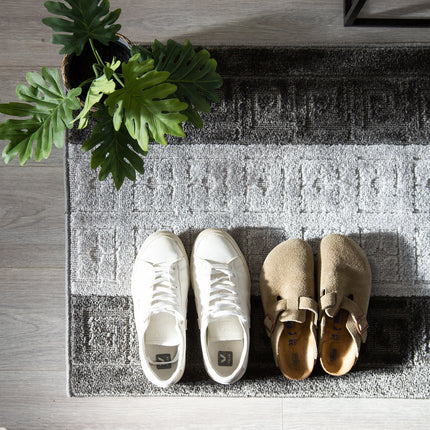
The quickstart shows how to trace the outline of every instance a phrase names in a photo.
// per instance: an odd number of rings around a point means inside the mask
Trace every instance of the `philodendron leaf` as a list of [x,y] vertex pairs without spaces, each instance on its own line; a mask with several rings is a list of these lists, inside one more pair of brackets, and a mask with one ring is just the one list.
[[109,108],[109,112],[113,117],[113,123],[116,131],[120,130],[121,124],[125,125],[132,138],[137,140],[140,146],[144,151],[148,151],[148,142],[151,135],[157,143],[166,145],[165,134],[181,137],[185,136],[181,123],[188,118],[180,112],[186,109],[188,105],[175,98],[166,98],[176,92],[176,86],[165,82],[169,76],[169,72],[158,72],[153,69],[153,60],[149,59],[141,63],[138,62],[139,54],[135,54],[122,68],[124,83],[124,88],[118,89],[107,97],[105,103]]
[[104,74],[99,77],[92,82],[88,90],[84,106],[80,114],[76,117],[75,121],[79,120],[78,128],[81,129],[85,128],[88,124],[89,115],[91,108],[101,100],[103,96],[113,93],[115,91],[116,85],[113,79],[111,78],[115,71],[121,65],[120,60],[110,65],[109,63],[104,69]]
[[121,62],[120,60],[116,60],[114,56],[112,63],[113,64],[107,63],[103,69],[103,73],[106,75],[107,79],[111,79],[117,69],[121,66]]
[[216,72],[217,62],[210,55],[208,51],[203,49],[196,53],[191,43],[187,40],[184,46],[172,40],[168,40],[167,45],[155,40],[152,47],[152,53],[154,58],[155,70],[160,71],[169,71],[170,75],[167,82],[172,83],[178,87],[174,96],[188,103],[189,107],[184,113],[193,124],[200,129],[203,125],[203,121],[197,111],[208,113],[210,110],[210,101],[220,101],[215,89],[222,87],[223,81],[220,75]]
[[0,112],[8,115],[31,118],[18,120],[10,119],[0,125],[0,139],[9,140],[9,144],[5,148],[2,155],[5,163],[9,163],[18,154],[20,163],[24,165],[32,155],[34,142],[35,161],[49,157],[53,143],[60,148],[64,146],[64,129],[72,127],[73,121],[72,112],[81,107],[77,97],[81,92],[81,88],[73,89],[66,96],[61,87],[57,70],[44,67],[41,75],[35,72],[27,73],[26,77],[29,87],[21,84],[17,86],[16,91],[18,98],[26,103],[18,103],[0,104]]
[[107,46],[110,42],[118,40],[116,34],[121,27],[119,24],[114,24],[121,12],[121,9],[109,12],[110,5],[108,0],[64,0],[71,7],[67,7],[64,2],[56,1],[47,1],[43,4],[50,13],[67,18],[50,17],[42,19],[42,22],[51,28],[56,34],[52,35],[51,43],[64,45],[59,54],[69,54],[73,53],[80,55],[89,39],[96,40]]
[[148,59],[152,59],[153,57],[152,52],[142,46],[138,45],[133,45],[131,48],[131,56],[133,56],[137,54],[140,54],[140,56],[138,60],[140,62],[142,62]]
[[82,148],[84,152],[92,150],[91,163],[91,168],[95,170],[100,166],[99,180],[105,180],[111,172],[116,189],[120,188],[125,178],[126,177],[133,181],[136,179],[136,171],[143,174],[144,170],[144,166],[142,158],[146,153],[140,147],[137,141],[132,138],[123,124],[120,126],[119,130],[115,130],[111,117],[106,106],[100,104],[100,108],[93,115],[98,121],[94,127],[93,133],[89,139],[83,143]]

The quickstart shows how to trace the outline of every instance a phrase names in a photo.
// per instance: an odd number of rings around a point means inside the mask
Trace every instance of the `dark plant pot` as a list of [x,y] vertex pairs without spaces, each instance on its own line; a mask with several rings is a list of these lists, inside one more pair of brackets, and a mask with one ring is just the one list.
[[[62,67],[62,75],[65,87],[67,91],[77,87],[83,82],[88,79],[94,77],[94,73],[93,66],[96,62],[93,52],[88,42],[80,56],[73,54],[67,55],[63,58]],[[111,63],[114,56],[115,58],[124,62],[128,60],[131,56],[130,52],[132,44],[125,36],[118,34],[119,40],[106,46],[95,40],[94,44],[103,61]],[[83,106],[89,86],[89,84],[83,87],[81,95],[78,97]]]

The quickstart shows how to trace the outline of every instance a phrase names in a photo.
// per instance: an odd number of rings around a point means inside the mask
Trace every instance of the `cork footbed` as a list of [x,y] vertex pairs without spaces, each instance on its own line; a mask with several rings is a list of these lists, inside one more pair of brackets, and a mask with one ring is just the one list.
[[284,327],[279,340],[279,367],[284,376],[290,379],[297,380],[301,380],[307,378],[311,373],[313,369],[315,360],[314,357],[314,347],[312,343],[311,323],[313,316],[312,312],[306,311],[306,319],[304,323],[292,322],[285,322]]
[[335,376],[340,376],[346,374],[353,366],[356,360],[354,340],[347,329],[346,324],[349,314],[346,310],[342,309],[332,318],[325,316],[326,320],[321,341],[320,358],[321,365],[326,372]]

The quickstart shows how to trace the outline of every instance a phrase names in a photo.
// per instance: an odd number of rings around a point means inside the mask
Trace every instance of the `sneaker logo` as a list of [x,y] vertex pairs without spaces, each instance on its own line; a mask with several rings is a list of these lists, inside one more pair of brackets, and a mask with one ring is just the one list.
[[[170,362],[171,360],[171,355],[167,353],[165,354],[157,354],[156,357],[156,362]],[[172,366],[171,362],[166,364],[161,364],[156,366],[158,370],[159,369],[170,369]]]
[[218,351],[218,366],[227,366],[229,367],[233,365],[233,352],[231,351]]

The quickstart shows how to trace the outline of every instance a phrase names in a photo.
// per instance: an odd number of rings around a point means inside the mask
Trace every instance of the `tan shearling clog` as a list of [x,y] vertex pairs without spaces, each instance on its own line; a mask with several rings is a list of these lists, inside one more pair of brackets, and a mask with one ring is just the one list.
[[320,244],[320,251],[318,257],[318,280],[320,315],[319,353],[321,365],[327,373],[337,376],[343,375],[350,371],[358,359],[361,343],[366,342],[368,326],[366,318],[368,309],[371,287],[371,272],[368,260],[363,250],[352,239],[336,233],[323,238]]
[[275,362],[285,377],[296,380],[306,379],[312,372],[317,356],[317,341],[316,326],[318,319],[318,308],[315,299],[314,264],[312,249],[306,242],[300,239],[291,239],[276,246],[265,259],[260,275],[260,284],[261,296],[265,314],[264,322],[267,334],[271,340]]

